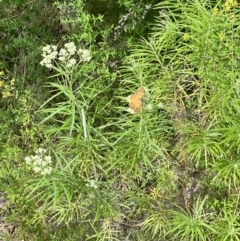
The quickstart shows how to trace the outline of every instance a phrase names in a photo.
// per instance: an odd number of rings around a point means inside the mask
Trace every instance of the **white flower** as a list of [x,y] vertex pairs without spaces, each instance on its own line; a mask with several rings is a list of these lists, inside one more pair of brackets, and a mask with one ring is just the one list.
[[76,61],[73,57],[71,60],[70,58],[68,65],[67,63],[67,67],[71,67],[76,64]]
[[47,171],[48,169],[48,173],[49,175],[52,171],[52,167],[48,167]]
[[50,48],[45,52],[49,54],[50,54],[52,50]]
[[33,162],[34,167],[35,166],[41,166],[42,164],[42,159],[40,158],[36,160]]
[[31,164],[32,160],[30,157],[25,157],[26,164],[29,165]]
[[68,50],[69,52],[70,57],[71,56],[75,54],[76,50],[76,48],[74,49],[70,49]]
[[54,60],[55,56],[54,58],[55,54],[51,55],[46,55],[42,61],[41,60],[40,65],[45,66],[48,68],[51,68],[53,66],[51,62],[53,58]]
[[32,155],[30,156],[33,161],[37,161],[37,160],[41,159],[41,157],[37,155],[34,156]]
[[46,162],[50,164],[51,162],[52,164],[52,161],[51,156],[45,156],[44,159]]
[[46,167],[48,168],[44,168],[41,172],[42,175],[47,175],[51,173],[52,169],[52,167]]
[[58,53],[57,51],[54,51],[49,55],[50,59],[55,59],[57,57]]
[[52,48],[55,52],[57,50],[57,46],[56,45],[52,45]]
[[88,185],[87,183],[86,186],[91,187],[95,189],[97,189],[97,185],[96,185],[94,180],[90,180]]
[[50,60],[49,56],[47,56],[43,59],[44,63],[44,64],[48,64],[51,63],[51,58]]
[[65,57],[62,56],[58,58],[60,61],[65,61]]
[[129,108],[128,107],[126,111],[130,113],[131,114],[135,114],[135,111],[133,109]]
[[72,42],[68,43],[67,43],[63,46],[66,48],[70,55],[74,55],[76,51],[76,47],[74,43]]
[[80,49],[79,48],[78,53],[82,59],[82,61],[86,61],[87,62],[91,60],[91,56],[89,50],[85,49]]
[[25,159],[26,163],[31,165],[35,173],[39,173],[43,175],[48,174],[50,174],[53,168],[48,165],[53,162],[51,156],[45,156],[44,154],[48,153],[47,152],[47,150],[42,148],[39,148],[35,151],[36,155],[32,155],[28,157],[25,157]]
[[163,103],[161,102],[157,104],[157,106],[159,109],[163,109],[164,107]]
[[76,47],[74,43],[75,42],[71,42],[69,43],[65,43],[64,46],[65,48],[70,49]]
[[43,53],[44,52],[48,52],[50,49],[50,45],[48,45],[42,48]]
[[152,110],[153,108],[152,104],[147,104],[145,107],[146,110]]
[[41,171],[41,168],[38,166],[34,166],[33,169],[35,173],[37,173]]
[[43,52],[41,55],[45,58],[47,56],[46,52]]
[[62,57],[60,56],[64,57],[68,56],[68,55],[67,51],[63,48],[59,51],[59,56]]
[[51,63],[50,64],[46,64],[44,65],[48,68],[52,68],[53,66]]
[[48,162],[44,160],[42,160],[40,164],[42,167],[47,166]]

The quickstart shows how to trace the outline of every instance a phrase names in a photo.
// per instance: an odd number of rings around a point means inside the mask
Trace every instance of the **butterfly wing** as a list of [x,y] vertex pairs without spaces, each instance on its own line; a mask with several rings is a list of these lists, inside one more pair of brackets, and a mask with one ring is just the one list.
[[130,96],[129,107],[134,110],[134,111],[137,115],[140,111],[142,106],[142,100],[144,96],[144,89],[145,88],[141,87],[137,90],[138,91]]
[[136,114],[140,112],[142,105],[142,100],[140,99],[135,99],[135,100],[130,102],[129,105],[130,108],[133,109]]

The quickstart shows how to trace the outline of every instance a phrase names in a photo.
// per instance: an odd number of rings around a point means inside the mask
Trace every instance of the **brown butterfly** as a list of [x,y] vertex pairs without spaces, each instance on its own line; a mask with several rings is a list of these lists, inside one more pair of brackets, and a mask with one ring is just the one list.
[[134,94],[130,95],[129,100],[129,107],[133,110],[135,114],[138,114],[141,110],[143,102],[143,99],[145,91],[144,87],[140,87]]

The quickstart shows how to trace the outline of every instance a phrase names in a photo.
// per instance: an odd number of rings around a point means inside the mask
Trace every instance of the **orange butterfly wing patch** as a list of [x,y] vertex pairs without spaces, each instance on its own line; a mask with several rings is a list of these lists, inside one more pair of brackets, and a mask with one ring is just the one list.
[[133,110],[135,114],[138,114],[141,110],[143,102],[143,99],[145,91],[144,87],[140,87],[134,94],[130,95],[129,100],[129,107]]

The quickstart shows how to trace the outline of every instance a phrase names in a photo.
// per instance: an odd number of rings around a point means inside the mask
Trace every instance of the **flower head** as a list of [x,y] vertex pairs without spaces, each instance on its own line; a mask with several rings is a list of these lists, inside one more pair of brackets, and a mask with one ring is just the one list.
[[25,157],[26,164],[32,166],[32,168],[35,173],[39,173],[42,175],[46,175],[51,173],[52,169],[53,168],[49,165],[52,163],[52,159],[51,156],[47,156],[45,155],[47,151],[46,149],[40,148],[35,151],[36,155],[33,155]]
[[10,95],[11,97],[11,93],[8,91],[3,91],[2,93],[2,97],[5,98],[9,97]]
[[190,35],[186,33],[183,35],[183,39],[185,42],[189,40],[190,39]]
[[15,78],[12,78],[10,82],[12,86],[13,85],[15,84]]
[[63,46],[66,48],[70,55],[74,55],[76,51],[76,47],[74,43],[72,42],[68,43],[67,43]]
[[219,13],[219,9],[218,8],[214,8],[213,11],[213,16],[215,16]]
[[85,49],[80,49],[79,48],[78,53],[81,58],[81,60],[85,62],[89,62],[91,60],[91,56],[89,50]]
[[70,59],[67,65],[68,68],[69,66],[69,68],[74,66],[76,64],[76,60],[73,58],[71,59]]
[[58,46],[52,45],[48,45],[42,48],[43,54],[42,52],[43,59],[40,63],[40,65],[45,66],[48,68],[52,68],[53,67],[52,62],[52,61],[56,59],[57,57],[58,52],[56,51],[57,47]]

